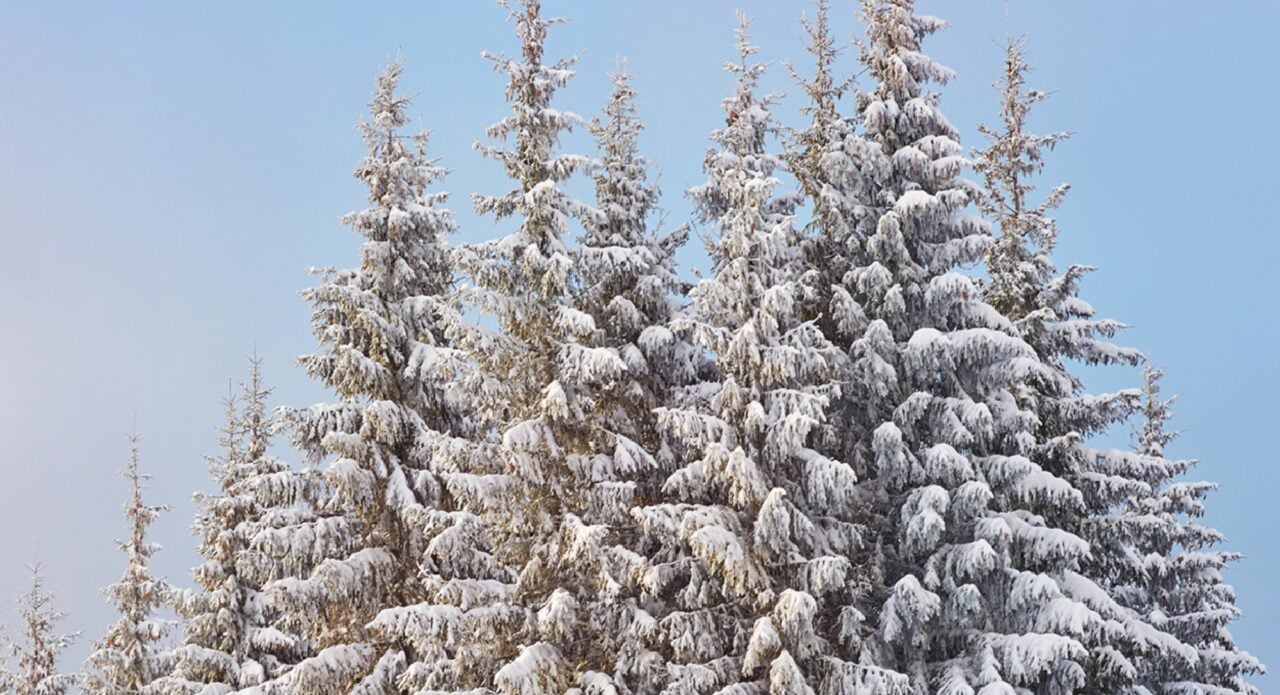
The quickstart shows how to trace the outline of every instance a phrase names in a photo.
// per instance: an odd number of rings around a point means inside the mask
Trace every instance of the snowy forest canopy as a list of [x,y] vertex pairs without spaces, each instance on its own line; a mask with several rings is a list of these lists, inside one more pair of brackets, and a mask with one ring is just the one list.
[[[861,0],[862,37],[848,47],[829,27],[830,0],[818,0],[804,25],[808,55],[792,64],[804,119],[783,123],[761,81],[748,19],[740,17],[722,126],[711,134],[689,224],[663,225],[654,167],[640,151],[641,120],[631,76],[619,70],[599,115],[588,118],[557,108],[556,93],[574,78],[574,58],[543,55],[546,37],[563,20],[543,15],[540,0],[504,0],[521,51],[485,56],[504,77],[510,110],[484,129],[474,148],[508,175],[505,189],[472,193],[469,202],[507,235],[460,245],[442,168],[398,87],[401,61],[379,73],[368,115],[358,125],[368,150],[354,174],[368,189],[369,206],[342,219],[360,238],[358,267],[320,269],[306,299],[318,347],[299,363],[333,398],[308,407],[274,406],[258,360],[227,408],[193,528],[202,560],[185,589],[151,573],[148,528],[166,509],[147,503],[137,441],[128,462],[124,575],[103,591],[120,616],[100,633],[80,673],[61,672],[57,657],[72,642],[36,565],[0,681],[14,695],[257,694],[778,694],[1257,693],[1245,678],[1264,667],[1234,643],[1228,628],[1239,612],[1221,571],[1237,558],[1200,519],[1213,485],[1186,477],[1194,462],[1167,458],[1173,399],[1160,394],[1161,369],[1117,341],[1124,324],[1098,316],[1080,294],[1089,267],[1055,263],[1056,211],[1069,188],[1039,181],[1043,161],[1069,133],[1028,133],[1028,113],[1048,94],[1028,86],[1022,39],[1008,38],[996,122],[978,128],[984,140],[968,151],[941,109],[950,71],[923,51],[944,21],[916,13],[912,0]],[[1080,376],[1088,364],[1131,368],[1133,388],[1091,393]],[[704,243],[711,270],[691,281],[674,259],[691,238]],[[561,137],[577,128],[594,136],[594,152],[566,152]],[[1133,429],[1127,449],[1097,447],[1100,434]],[[836,55],[856,51],[859,74],[839,74]],[[291,443],[294,461],[273,457],[273,439]]]

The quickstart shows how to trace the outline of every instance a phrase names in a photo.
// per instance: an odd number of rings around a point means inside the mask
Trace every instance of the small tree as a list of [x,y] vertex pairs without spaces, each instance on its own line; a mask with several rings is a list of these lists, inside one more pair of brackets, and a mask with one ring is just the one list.
[[8,656],[17,661],[12,668],[0,663],[0,690],[15,695],[66,695],[79,681],[78,675],[58,673],[57,662],[62,653],[74,642],[80,633],[61,634],[55,630],[67,615],[53,607],[54,595],[44,587],[43,573],[45,565],[37,563],[30,566],[31,576],[31,589],[17,600],[17,613],[22,625],[20,641],[8,640]]
[[95,645],[85,664],[84,691],[90,695],[141,695],[171,668],[172,657],[162,648],[162,641],[172,628],[172,622],[157,617],[156,613],[171,602],[172,589],[164,579],[151,575],[150,560],[161,547],[146,540],[148,528],[167,507],[146,505],[143,499],[144,482],[151,478],[139,470],[139,436],[130,435],[130,463],[121,474],[131,485],[131,498],[124,506],[124,515],[129,524],[129,537],[116,543],[127,558],[128,565],[120,581],[102,590],[120,616]]
[[1125,606],[1135,610],[1145,620],[1195,649],[1195,659],[1167,650],[1151,650],[1136,657],[1135,681],[1152,692],[1187,693],[1259,693],[1244,677],[1267,672],[1258,660],[1237,646],[1228,627],[1240,614],[1233,589],[1221,575],[1228,565],[1242,557],[1237,553],[1214,549],[1226,539],[1220,532],[1197,521],[1205,514],[1204,498],[1218,486],[1213,483],[1180,479],[1195,465],[1195,461],[1167,459],[1166,447],[1178,434],[1167,429],[1175,398],[1162,399],[1159,391],[1163,370],[1147,365],[1144,369],[1140,427],[1135,432],[1134,452],[1152,460],[1144,494],[1131,495],[1113,528],[1132,562],[1117,566],[1109,582],[1111,593]]
[[262,591],[261,577],[255,576],[254,537],[269,525],[268,516],[281,513],[257,493],[271,478],[288,473],[285,464],[267,454],[273,421],[264,403],[270,392],[262,383],[261,360],[255,355],[250,362],[249,381],[241,386],[241,400],[231,393],[225,401],[226,421],[220,430],[223,455],[206,459],[216,491],[194,495],[199,508],[191,529],[200,540],[199,552],[206,560],[192,571],[199,588],[176,593],[176,607],[183,620],[183,644],[174,651],[176,661],[173,673],[157,683],[156,690],[162,693],[200,693],[209,685],[232,689],[248,688],[281,676],[303,653],[305,641],[281,626],[278,614]]

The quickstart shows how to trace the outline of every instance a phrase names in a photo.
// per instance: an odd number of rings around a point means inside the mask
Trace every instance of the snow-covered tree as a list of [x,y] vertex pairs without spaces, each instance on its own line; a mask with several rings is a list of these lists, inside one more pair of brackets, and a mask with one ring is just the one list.
[[[520,45],[519,57],[485,54],[508,80],[506,93],[512,112],[487,129],[491,144],[476,144],[482,155],[501,164],[513,186],[503,194],[472,196],[478,213],[513,222],[515,230],[499,239],[462,248],[460,265],[473,281],[464,294],[476,309],[496,319],[497,331],[474,328],[467,340],[479,368],[468,388],[492,435],[472,447],[472,479],[455,478],[452,487],[469,508],[485,513],[497,558],[514,573],[511,581],[489,591],[489,605],[472,628],[489,639],[484,658],[473,660],[493,669],[490,686],[502,693],[624,692],[647,677],[650,661],[635,632],[646,628],[647,615],[637,604],[635,579],[641,558],[624,543],[635,534],[629,514],[642,484],[658,466],[641,423],[645,401],[623,405],[622,389],[655,389],[658,382],[645,374],[649,359],[671,354],[666,336],[645,333],[634,312],[665,313],[670,285],[669,253],[645,226],[654,195],[643,178],[643,163],[632,150],[634,129],[627,97],[618,97],[610,124],[601,124],[606,142],[597,182],[608,210],[598,211],[568,194],[564,183],[592,164],[586,157],[559,151],[561,135],[583,123],[577,115],[553,107],[554,97],[573,75],[573,58],[548,63],[544,57],[548,29],[564,20],[542,16],[539,0],[500,3],[509,10]],[[586,248],[575,251],[567,243],[574,219],[586,227]],[[639,280],[641,286],[622,288],[619,272]]]
[[1225,582],[1221,572],[1241,555],[1214,548],[1226,539],[1216,530],[1201,524],[1207,494],[1216,488],[1214,483],[1184,480],[1183,476],[1195,465],[1194,461],[1168,459],[1165,448],[1178,434],[1166,428],[1175,398],[1162,399],[1160,393],[1161,370],[1148,365],[1143,370],[1144,384],[1141,407],[1142,427],[1136,431],[1135,452],[1158,463],[1146,468],[1157,473],[1143,482],[1149,487],[1147,493],[1130,496],[1117,528],[1132,560],[1128,566],[1118,566],[1111,577],[1110,590],[1120,603],[1139,612],[1144,619],[1194,648],[1198,659],[1189,660],[1176,653],[1154,650],[1136,657],[1136,684],[1150,693],[1204,694],[1211,693],[1259,693],[1244,677],[1266,671],[1254,657],[1237,647],[1228,627],[1240,614],[1232,587]]
[[875,150],[855,136],[856,118],[841,111],[841,103],[852,82],[837,75],[835,69],[840,50],[831,31],[829,0],[815,0],[815,19],[801,21],[809,42],[805,48],[814,61],[813,76],[806,79],[795,66],[788,66],[807,99],[800,110],[810,120],[804,128],[791,131],[787,143],[787,165],[812,210],[803,240],[805,263],[802,279],[811,297],[802,307],[806,317],[814,319],[829,338],[848,344],[859,337],[866,324],[860,305],[851,298],[845,287],[845,278],[861,242],[855,231],[860,217],[868,213],[863,201],[874,199]]
[[626,372],[614,382],[599,390],[595,398],[595,412],[605,428],[636,441],[646,451],[658,455],[663,447],[653,410],[666,402],[673,387],[691,382],[697,363],[689,345],[676,339],[666,327],[678,308],[677,297],[686,290],[678,276],[674,256],[689,234],[684,225],[660,237],[654,220],[660,195],[658,186],[649,180],[649,161],[640,154],[638,140],[643,126],[636,114],[636,95],[630,74],[622,68],[611,76],[614,87],[601,117],[594,120],[589,127],[597,142],[598,156],[592,164],[597,215],[588,219],[581,246],[574,251],[578,289],[573,304],[593,319],[597,331],[590,337],[592,344],[615,349],[626,365]]
[[828,415],[829,424],[815,449],[849,464],[859,481],[851,497],[866,526],[865,542],[849,556],[859,572],[855,608],[844,612],[841,639],[852,658],[830,662],[821,688],[828,692],[906,693],[911,692],[1068,692],[1084,683],[1084,635],[1110,626],[1073,591],[1087,555],[1089,544],[1059,521],[1083,507],[1079,490],[1036,462],[1038,416],[1024,397],[1032,381],[1059,378],[1021,337],[1013,323],[983,299],[980,287],[959,269],[982,260],[992,244],[987,224],[964,213],[979,189],[958,175],[965,163],[956,129],[946,120],[928,83],[946,83],[953,74],[920,51],[923,39],[945,25],[941,20],[916,13],[912,0],[864,0],[861,8],[868,35],[858,55],[871,84],[855,93],[856,116],[841,119],[834,106],[838,82],[829,72],[831,42],[824,38],[822,11],[810,30],[819,67],[815,80],[805,82],[812,124],[797,136],[791,165],[815,211],[804,275],[823,301],[814,311],[828,339],[847,351],[848,363],[839,376],[840,398]]
[[283,413],[295,446],[307,456],[307,468],[263,483],[275,497],[304,502],[307,510],[293,523],[266,527],[253,539],[258,558],[276,569],[265,590],[287,625],[315,644],[316,654],[298,663],[279,682],[288,693],[388,693],[435,686],[457,642],[484,637],[455,631],[448,620],[470,599],[440,587],[454,577],[482,576],[487,563],[476,517],[458,508],[440,481],[448,462],[435,455],[442,443],[468,431],[468,421],[448,392],[461,360],[448,337],[458,317],[450,300],[452,272],[446,237],[456,226],[442,193],[429,190],[446,172],[426,156],[427,135],[403,136],[409,100],[395,92],[402,68],[397,60],[378,77],[369,120],[359,122],[369,152],[354,173],[369,189],[370,207],[344,216],[344,222],[362,237],[359,268],[321,271],[322,283],[303,293],[313,307],[313,329],[323,351],[300,360],[308,373],[335,391],[339,400]]
[[107,587],[103,591],[120,617],[94,645],[94,649],[85,662],[82,690],[89,695],[139,695],[149,691],[155,682],[170,671],[172,659],[162,642],[174,625],[156,614],[171,602],[173,591],[165,579],[152,575],[150,561],[160,547],[146,540],[148,528],[167,507],[146,505],[142,495],[148,476],[139,470],[139,436],[130,437],[130,461],[122,475],[131,485],[131,497],[123,508],[129,531],[127,539],[116,543],[127,558],[128,565],[120,581]]
[[199,551],[205,561],[192,571],[199,588],[176,593],[175,604],[183,620],[183,643],[175,651],[174,672],[156,683],[154,690],[163,693],[218,693],[247,688],[279,677],[302,655],[305,645],[299,637],[279,629],[277,612],[270,606],[259,579],[254,574],[253,540],[268,524],[266,517],[271,511],[256,494],[264,482],[288,471],[284,463],[268,455],[273,421],[265,406],[270,391],[263,385],[260,358],[251,358],[249,380],[242,387],[241,401],[230,393],[226,400],[226,422],[219,432],[223,455],[205,459],[216,491],[194,495],[199,508],[191,529],[200,540]]
[[1097,588],[1107,586],[1118,573],[1141,572],[1142,560],[1132,554],[1131,537],[1145,533],[1143,519],[1121,508],[1127,497],[1147,492],[1152,481],[1170,473],[1168,462],[1136,453],[1092,448],[1088,439],[1123,421],[1135,408],[1140,393],[1133,389],[1101,394],[1089,393],[1071,369],[1074,363],[1137,365],[1143,358],[1137,351],[1117,346],[1110,341],[1123,326],[1115,321],[1095,318],[1093,308],[1079,297],[1079,282],[1092,268],[1075,265],[1058,275],[1052,256],[1060,230],[1051,215],[1069,188],[1059,184],[1038,202],[1033,200],[1034,178],[1043,166],[1046,153],[1067,137],[1067,133],[1031,134],[1026,127],[1032,106],[1047,97],[1045,92],[1025,89],[1026,65],[1023,40],[1010,37],[1006,45],[1004,74],[997,86],[1001,96],[1001,128],[980,127],[989,144],[976,154],[975,167],[983,176],[985,185],[979,207],[999,226],[1000,234],[987,255],[989,279],[983,290],[990,304],[1013,321],[1019,334],[1050,369],[1051,378],[1030,379],[1019,397],[1038,417],[1036,448],[1031,458],[1045,470],[1069,482],[1081,494],[1079,507],[1035,505],[1030,509],[1089,542],[1090,550],[1075,581],[1087,605],[1106,619],[1103,627],[1080,638],[1091,654],[1086,663],[1087,692],[1120,692],[1131,686],[1138,657],[1185,663],[1195,658],[1189,647],[1161,630],[1158,622],[1116,604]]
[[77,674],[67,674],[58,672],[58,659],[77,637],[78,633],[65,634],[57,632],[57,627],[67,616],[53,606],[54,596],[44,585],[44,564],[31,564],[31,588],[17,600],[17,613],[22,626],[19,640],[7,639],[7,653],[0,663],[0,692],[16,695],[66,695],[79,681]]
[[859,529],[852,521],[853,472],[845,463],[827,458],[809,446],[812,432],[823,423],[828,400],[840,392],[828,382],[840,357],[813,323],[803,320],[800,235],[793,225],[797,195],[777,192],[783,158],[771,149],[778,128],[770,111],[775,99],[757,93],[764,66],[754,62],[746,18],[741,17],[737,34],[738,60],[725,65],[737,80],[734,94],[723,101],[727,125],[711,134],[714,145],[704,159],[706,182],[690,190],[699,222],[716,228],[707,243],[713,264],[711,275],[691,289],[689,308],[669,324],[672,332],[714,358],[714,374],[676,393],[670,405],[659,409],[661,423],[682,445],[687,455],[662,486],[663,499],[633,511],[656,548],[642,581],[655,611],[649,629],[654,648],[667,664],[669,693],[751,692],[812,693],[822,677],[831,646],[845,620],[850,554],[859,543]]

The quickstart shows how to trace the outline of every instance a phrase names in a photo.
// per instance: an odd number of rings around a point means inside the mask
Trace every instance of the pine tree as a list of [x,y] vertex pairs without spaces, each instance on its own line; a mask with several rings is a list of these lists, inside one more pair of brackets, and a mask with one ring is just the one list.
[[[539,0],[500,4],[508,9],[521,45],[519,58],[486,54],[506,77],[511,113],[487,129],[493,144],[476,144],[483,156],[501,163],[514,188],[501,194],[472,196],[478,213],[518,225],[508,236],[462,249],[461,266],[474,282],[465,292],[473,307],[496,318],[497,332],[475,329],[468,341],[479,369],[469,390],[492,436],[475,447],[471,469],[477,473],[459,493],[469,508],[486,513],[497,557],[515,576],[494,596],[487,623],[476,627],[492,642],[486,653],[494,687],[501,693],[626,691],[645,678],[650,660],[635,637],[648,616],[637,603],[636,573],[642,559],[623,543],[635,534],[627,512],[636,501],[638,482],[650,477],[658,464],[635,423],[644,402],[619,411],[619,389],[655,387],[634,364],[665,351],[661,335],[645,346],[632,317],[610,315],[623,305],[600,292],[619,292],[607,255],[628,263],[639,259],[648,265],[629,270],[651,278],[622,298],[641,310],[662,312],[670,272],[662,255],[646,260],[642,247],[656,243],[643,226],[653,196],[637,174],[644,166],[629,149],[630,134],[619,132],[597,180],[609,210],[600,212],[567,194],[564,183],[591,165],[587,157],[558,151],[561,135],[583,122],[577,115],[553,108],[554,96],[572,78],[574,58],[549,63],[544,59],[547,30],[565,20],[543,17]],[[566,242],[573,220],[586,226],[588,247],[577,253]],[[620,100],[614,128],[634,129]],[[613,251],[599,245],[603,243],[626,247]]]
[[1221,572],[1241,555],[1213,548],[1226,539],[1217,531],[1198,522],[1205,512],[1204,498],[1217,487],[1212,483],[1180,480],[1196,462],[1166,459],[1166,447],[1178,434],[1166,428],[1175,398],[1161,399],[1159,386],[1163,371],[1149,365],[1143,368],[1142,425],[1135,433],[1135,452],[1162,464],[1147,467],[1158,474],[1146,480],[1149,492],[1129,497],[1123,518],[1131,523],[1120,526],[1132,565],[1119,567],[1111,579],[1110,590],[1120,603],[1137,611],[1146,620],[1195,649],[1197,659],[1189,660],[1176,653],[1154,650],[1136,657],[1136,684],[1150,693],[1259,693],[1244,677],[1267,671],[1252,655],[1238,648],[1227,626],[1240,615],[1232,587],[1225,583]]
[[85,661],[84,692],[90,695],[140,695],[150,689],[155,681],[167,674],[172,666],[170,656],[163,647],[163,640],[172,628],[172,622],[156,616],[171,600],[173,590],[164,579],[151,575],[150,560],[161,547],[145,540],[149,527],[167,507],[146,505],[142,498],[145,482],[151,478],[139,470],[139,436],[131,435],[130,463],[121,475],[131,484],[131,498],[124,506],[124,515],[129,524],[129,539],[116,543],[128,559],[128,566],[120,581],[102,590],[121,616],[94,645],[94,650]]
[[715,226],[719,233],[707,242],[713,263],[712,275],[690,290],[691,306],[671,322],[673,332],[716,359],[712,376],[677,393],[671,405],[659,409],[661,423],[688,452],[663,486],[663,500],[634,511],[658,550],[645,574],[645,587],[661,610],[655,617],[656,648],[667,663],[671,681],[666,692],[813,692],[829,656],[828,637],[839,632],[850,566],[847,557],[858,543],[859,529],[850,522],[853,474],[847,465],[823,456],[809,446],[812,431],[823,424],[828,399],[839,392],[826,384],[838,356],[813,323],[803,320],[799,234],[793,225],[797,195],[776,192],[783,159],[769,149],[778,128],[770,111],[775,99],[757,94],[764,66],[753,62],[746,18],[741,16],[737,36],[739,60],[725,66],[736,78],[735,94],[723,101],[727,126],[714,132],[704,165],[708,181],[690,190],[699,222]]
[[454,577],[483,576],[487,564],[475,516],[457,508],[440,479],[453,471],[437,449],[468,430],[468,420],[448,391],[462,360],[449,339],[457,315],[451,301],[452,270],[446,236],[457,228],[442,193],[428,190],[447,173],[426,155],[427,134],[403,135],[409,100],[395,92],[403,66],[396,60],[378,77],[369,120],[359,122],[369,152],[354,174],[369,187],[370,208],[346,215],[343,222],[364,237],[359,268],[321,271],[322,283],[303,293],[313,307],[313,330],[324,352],[301,358],[307,373],[335,391],[340,400],[284,412],[294,445],[307,456],[307,469],[275,479],[275,496],[306,502],[308,510],[297,523],[262,530],[254,542],[262,557],[274,559],[276,577],[265,586],[272,603],[284,612],[284,622],[315,644],[316,654],[293,667],[279,683],[290,693],[387,693],[416,690],[450,678],[446,654],[471,635],[456,633],[450,622],[468,598],[449,595],[440,585]]
[[78,638],[78,633],[62,634],[54,631],[67,615],[53,607],[54,595],[44,587],[44,564],[37,563],[30,566],[31,576],[31,589],[17,600],[17,614],[22,624],[21,641],[8,640],[7,656],[16,660],[12,668],[0,662],[0,691],[17,695],[66,695],[79,683],[78,675],[60,673],[57,667],[58,657]]
[[1139,393],[1133,389],[1101,394],[1088,393],[1068,367],[1070,363],[1136,365],[1142,361],[1141,353],[1109,342],[1123,326],[1115,321],[1094,318],[1093,308],[1079,297],[1079,281],[1092,268],[1072,265],[1059,277],[1051,257],[1060,231],[1051,215],[1069,188],[1065,184],[1055,187],[1038,203],[1033,203],[1034,186],[1031,180],[1043,167],[1045,154],[1069,135],[1062,132],[1038,136],[1025,130],[1032,105],[1048,97],[1045,92],[1025,89],[1026,65],[1023,40],[1010,37],[1006,45],[1005,70],[1000,83],[1002,129],[980,128],[990,144],[976,156],[975,168],[985,177],[981,209],[999,225],[1000,235],[987,255],[990,280],[983,289],[990,304],[1013,321],[1020,335],[1051,370],[1052,378],[1031,380],[1020,397],[1038,416],[1037,445],[1032,458],[1044,469],[1069,482],[1081,494],[1080,508],[1033,507],[1034,511],[1055,524],[1071,530],[1090,543],[1090,552],[1072,581],[1087,606],[1105,619],[1098,629],[1079,637],[1092,656],[1086,663],[1086,692],[1122,692],[1133,682],[1138,657],[1182,661],[1195,658],[1190,648],[1131,610],[1118,605],[1101,591],[1119,572],[1142,571],[1126,540],[1133,534],[1143,534],[1144,520],[1117,508],[1130,496],[1148,491],[1150,481],[1170,472],[1165,461],[1121,451],[1100,451],[1088,445],[1088,439],[1123,421],[1135,409]]
[[232,394],[225,399],[226,422],[220,431],[223,456],[207,458],[207,465],[216,489],[212,494],[195,494],[199,508],[192,529],[200,540],[199,550],[205,561],[192,571],[199,588],[177,593],[176,607],[183,620],[184,643],[174,651],[175,671],[158,682],[154,690],[163,693],[209,693],[243,689],[279,678],[306,648],[300,637],[279,629],[278,620],[250,566],[253,538],[266,527],[268,510],[254,493],[264,480],[287,472],[285,464],[267,454],[273,422],[264,404],[270,392],[263,384],[260,358],[251,358],[249,381],[242,385],[243,408]]

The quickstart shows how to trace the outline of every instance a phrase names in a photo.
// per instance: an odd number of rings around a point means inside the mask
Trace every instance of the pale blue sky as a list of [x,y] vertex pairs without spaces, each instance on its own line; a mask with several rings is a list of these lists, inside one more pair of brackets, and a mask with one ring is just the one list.
[[[143,467],[156,475],[149,498],[175,506],[157,525],[158,569],[182,585],[195,558],[188,494],[206,484],[201,454],[214,451],[221,397],[256,340],[279,403],[308,404],[325,396],[291,361],[312,348],[307,309],[298,297],[309,266],[354,263],[357,239],[337,224],[338,215],[364,204],[363,191],[349,175],[362,152],[353,124],[368,99],[374,73],[398,49],[406,59],[405,88],[419,94],[413,110],[433,133],[433,149],[454,172],[447,181],[466,241],[492,236],[496,228],[470,213],[467,192],[499,190],[500,173],[470,149],[483,127],[503,114],[502,81],[478,53],[513,48],[502,9],[484,0],[435,0],[430,2],[108,3],[0,1],[0,476],[0,622],[11,623],[10,601],[25,584],[24,563],[39,553],[74,627],[86,631],[74,659],[113,617],[95,589],[116,579],[123,565],[110,540],[122,533],[124,438],[135,418],[143,437]],[[1014,1],[1013,27],[1030,38],[1033,86],[1058,92],[1037,112],[1035,127],[1079,133],[1052,155],[1046,184],[1069,180],[1074,188],[1063,210],[1060,261],[1095,264],[1084,294],[1103,314],[1134,324],[1125,342],[1150,351],[1168,371],[1167,389],[1182,393],[1176,424],[1186,432],[1171,453],[1203,461],[1195,476],[1222,482],[1209,516],[1249,558],[1230,574],[1247,616],[1234,630],[1245,648],[1280,669],[1279,604],[1270,586],[1280,567],[1271,434],[1277,384],[1274,264],[1280,245],[1271,229],[1278,149],[1274,27],[1280,24],[1280,4],[1269,2]],[[642,144],[662,170],[670,221],[680,221],[690,210],[680,191],[697,181],[707,132],[723,121],[718,104],[731,85],[719,67],[731,54],[735,8],[753,14],[762,59],[776,62],[766,82],[791,94],[783,111],[790,114],[799,102],[779,61],[790,57],[806,69],[797,17],[807,2],[774,0],[546,0],[547,11],[574,19],[550,38],[551,55],[585,50],[578,75],[558,105],[590,116],[599,110],[616,56],[628,56],[649,128]],[[960,75],[944,92],[944,110],[973,146],[977,121],[993,119],[1005,11],[1001,0],[922,1],[922,8],[954,23],[925,49]],[[835,0],[841,32],[853,30],[853,1]],[[1129,384],[1129,374],[1095,374],[1100,388]]]

